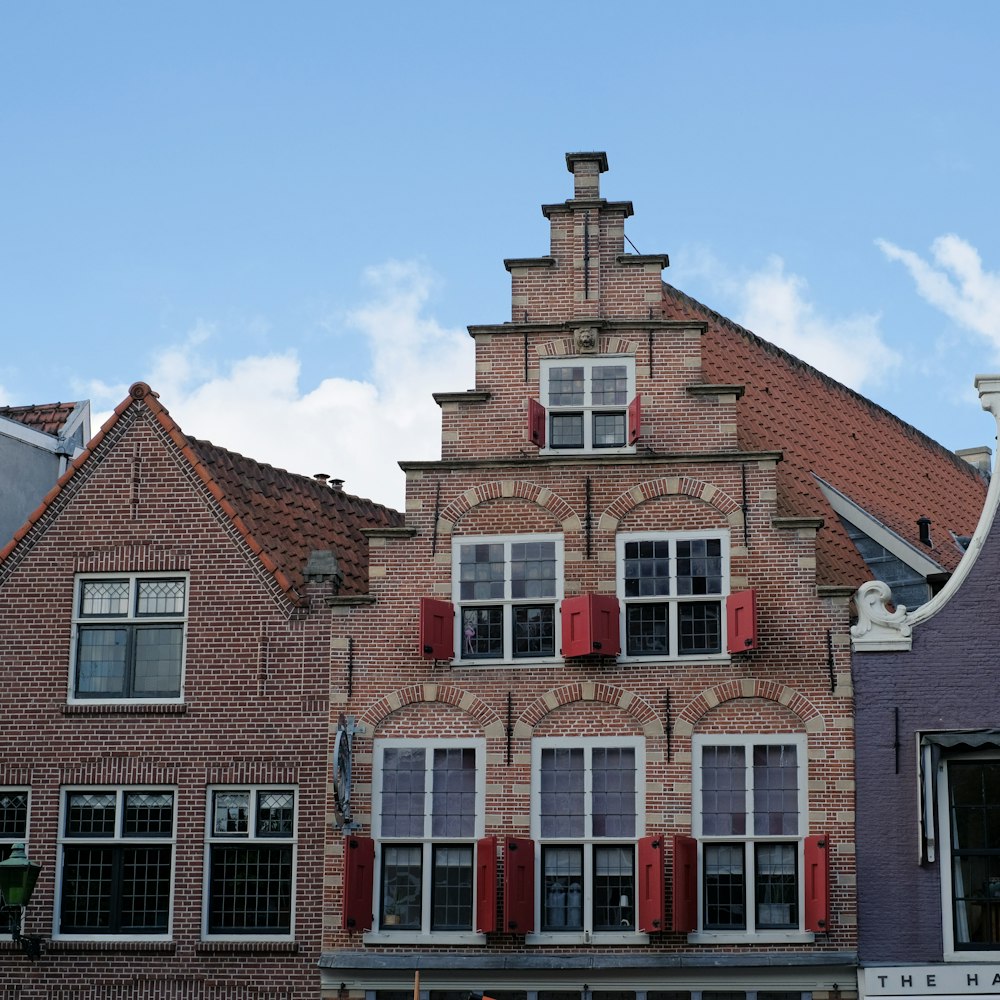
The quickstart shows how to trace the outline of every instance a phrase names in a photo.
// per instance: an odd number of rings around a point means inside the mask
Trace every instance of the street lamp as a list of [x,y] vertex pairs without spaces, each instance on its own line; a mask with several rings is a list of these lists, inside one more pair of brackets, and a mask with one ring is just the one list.
[[19,942],[29,959],[38,959],[41,953],[41,937],[21,935],[22,914],[30,899],[42,866],[38,863],[28,860],[23,843],[14,843],[12,847],[9,857],[0,863],[0,897],[9,911],[10,933],[13,941]]

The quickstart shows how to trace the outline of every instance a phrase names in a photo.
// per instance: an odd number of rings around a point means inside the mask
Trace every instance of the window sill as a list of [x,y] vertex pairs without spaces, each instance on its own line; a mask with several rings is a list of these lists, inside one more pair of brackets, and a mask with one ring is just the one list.
[[449,662],[453,669],[466,669],[481,670],[499,667],[508,668],[531,667],[552,667],[563,666],[567,659],[558,655],[557,657],[544,657],[508,659],[497,658],[493,659],[455,659]]
[[186,714],[188,707],[185,703],[177,702],[162,703],[123,701],[108,702],[100,701],[91,702],[68,702],[62,708],[62,714],[67,715],[120,714],[168,715],[179,714]]
[[716,653],[696,654],[680,656],[673,656],[661,653],[638,656],[634,655],[628,656],[621,653],[617,658],[618,663],[636,664],[661,662],[675,664],[727,663],[731,662],[731,653]]
[[566,457],[635,455],[637,450],[635,445],[631,446],[600,448],[544,448],[539,450],[538,454],[542,457]]
[[56,952],[134,952],[169,954],[175,953],[176,945],[172,940],[147,940],[131,938],[125,939],[96,938],[85,939],[55,938],[45,942],[45,951]]
[[215,954],[250,953],[260,954],[267,953],[296,954],[299,950],[298,942],[294,940],[266,940],[258,938],[250,940],[203,940],[196,945],[195,952],[200,955]]
[[631,945],[636,946],[649,944],[649,934],[630,930],[621,932],[611,931],[581,932],[577,931],[563,932],[538,932],[526,935],[525,940],[526,945]]
[[794,944],[798,943],[805,944],[814,943],[816,935],[812,932],[771,930],[752,933],[741,931],[707,931],[691,933],[687,937],[688,944]]
[[424,933],[417,931],[372,931],[364,933],[364,944],[397,945],[460,945],[464,944],[475,945],[482,945],[486,943],[486,935],[471,931],[467,932],[460,931]]

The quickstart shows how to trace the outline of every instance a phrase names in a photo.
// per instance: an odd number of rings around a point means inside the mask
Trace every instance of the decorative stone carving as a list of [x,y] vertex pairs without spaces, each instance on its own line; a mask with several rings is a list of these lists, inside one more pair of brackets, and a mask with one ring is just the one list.
[[907,650],[911,648],[911,627],[905,605],[898,605],[891,612],[888,607],[892,595],[890,587],[882,581],[869,581],[860,587],[855,598],[859,620],[851,629],[852,638],[855,649],[880,650]]
[[597,352],[599,340],[598,329],[595,327],[580,327],[575,330],[575,344],[577,353],[582,354],[593,354]]

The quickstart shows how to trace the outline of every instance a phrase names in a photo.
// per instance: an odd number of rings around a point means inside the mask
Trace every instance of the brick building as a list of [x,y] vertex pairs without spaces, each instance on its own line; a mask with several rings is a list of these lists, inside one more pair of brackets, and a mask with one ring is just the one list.
[[476,387],[436,396],[443,412],[441,461],[407,463],[406,526],[371,535],[370,593],[334,608],[333,678],[344,759],[337,764],[338,819],[346,835],[328,843],[323,996],[345,1000],[403,1000],[418,971],[426,1000],[454,1000],[472,989],[513,1000],[800,1000],[854,996],[856,980],[853,717],[849,643],[850,595],[873,574],[899,579],[925,600],[958,564],[962,550],[951,535],[971,534],[986,491],[981,473],[880,408],[661,282],[667,256],[624,253],[624,224],[633,206],[600,197],[603,153],[568,154],[574,197],[542,208],[552,227],[549,255],[505,261],[513,282],[511,322],[469,328],[476,345]]
[[30,962],[12,940],[0,937],[0,997],[6,999],[183,997],[194,1000],[315,997],[321,936],[328,749],[330,596],[364,593],[367,583],[366,528],[398,524],[400,516],[321,481],[291,475],[185,436],[147,386],[138,384],[0,555],[0,855],[19,841],[44,868],[24,919],[24,933],[44,938],[41,958]]
[[[996,651],[1000,639],[997,582],[1000,577],[1000,477],[993,477],[984,511],[960,568],[933,601],[913,610],[895,604],[891,590],[880,583],[866,584],[859,593],[859,623],[854,627],[857,755],[857,841],[861,977],[869,997],[996,996],[1000,993],[1000,712],[997,705],[998,673]],[[979,376],[977,383],[983,407],[1000,419],[1000,376]]]

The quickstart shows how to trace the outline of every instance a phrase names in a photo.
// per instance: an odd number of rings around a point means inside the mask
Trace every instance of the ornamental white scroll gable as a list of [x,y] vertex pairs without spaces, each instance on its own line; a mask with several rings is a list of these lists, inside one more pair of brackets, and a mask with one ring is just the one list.
[[874,651],[911,650],[912,630],[908,620],[909,616],[904,605],[899,605],[890,611],[889,606],[892,596],[890,587],[884,581],[868,581],[860,587],[855,598],[859,622],[850,628],[855,649]]

